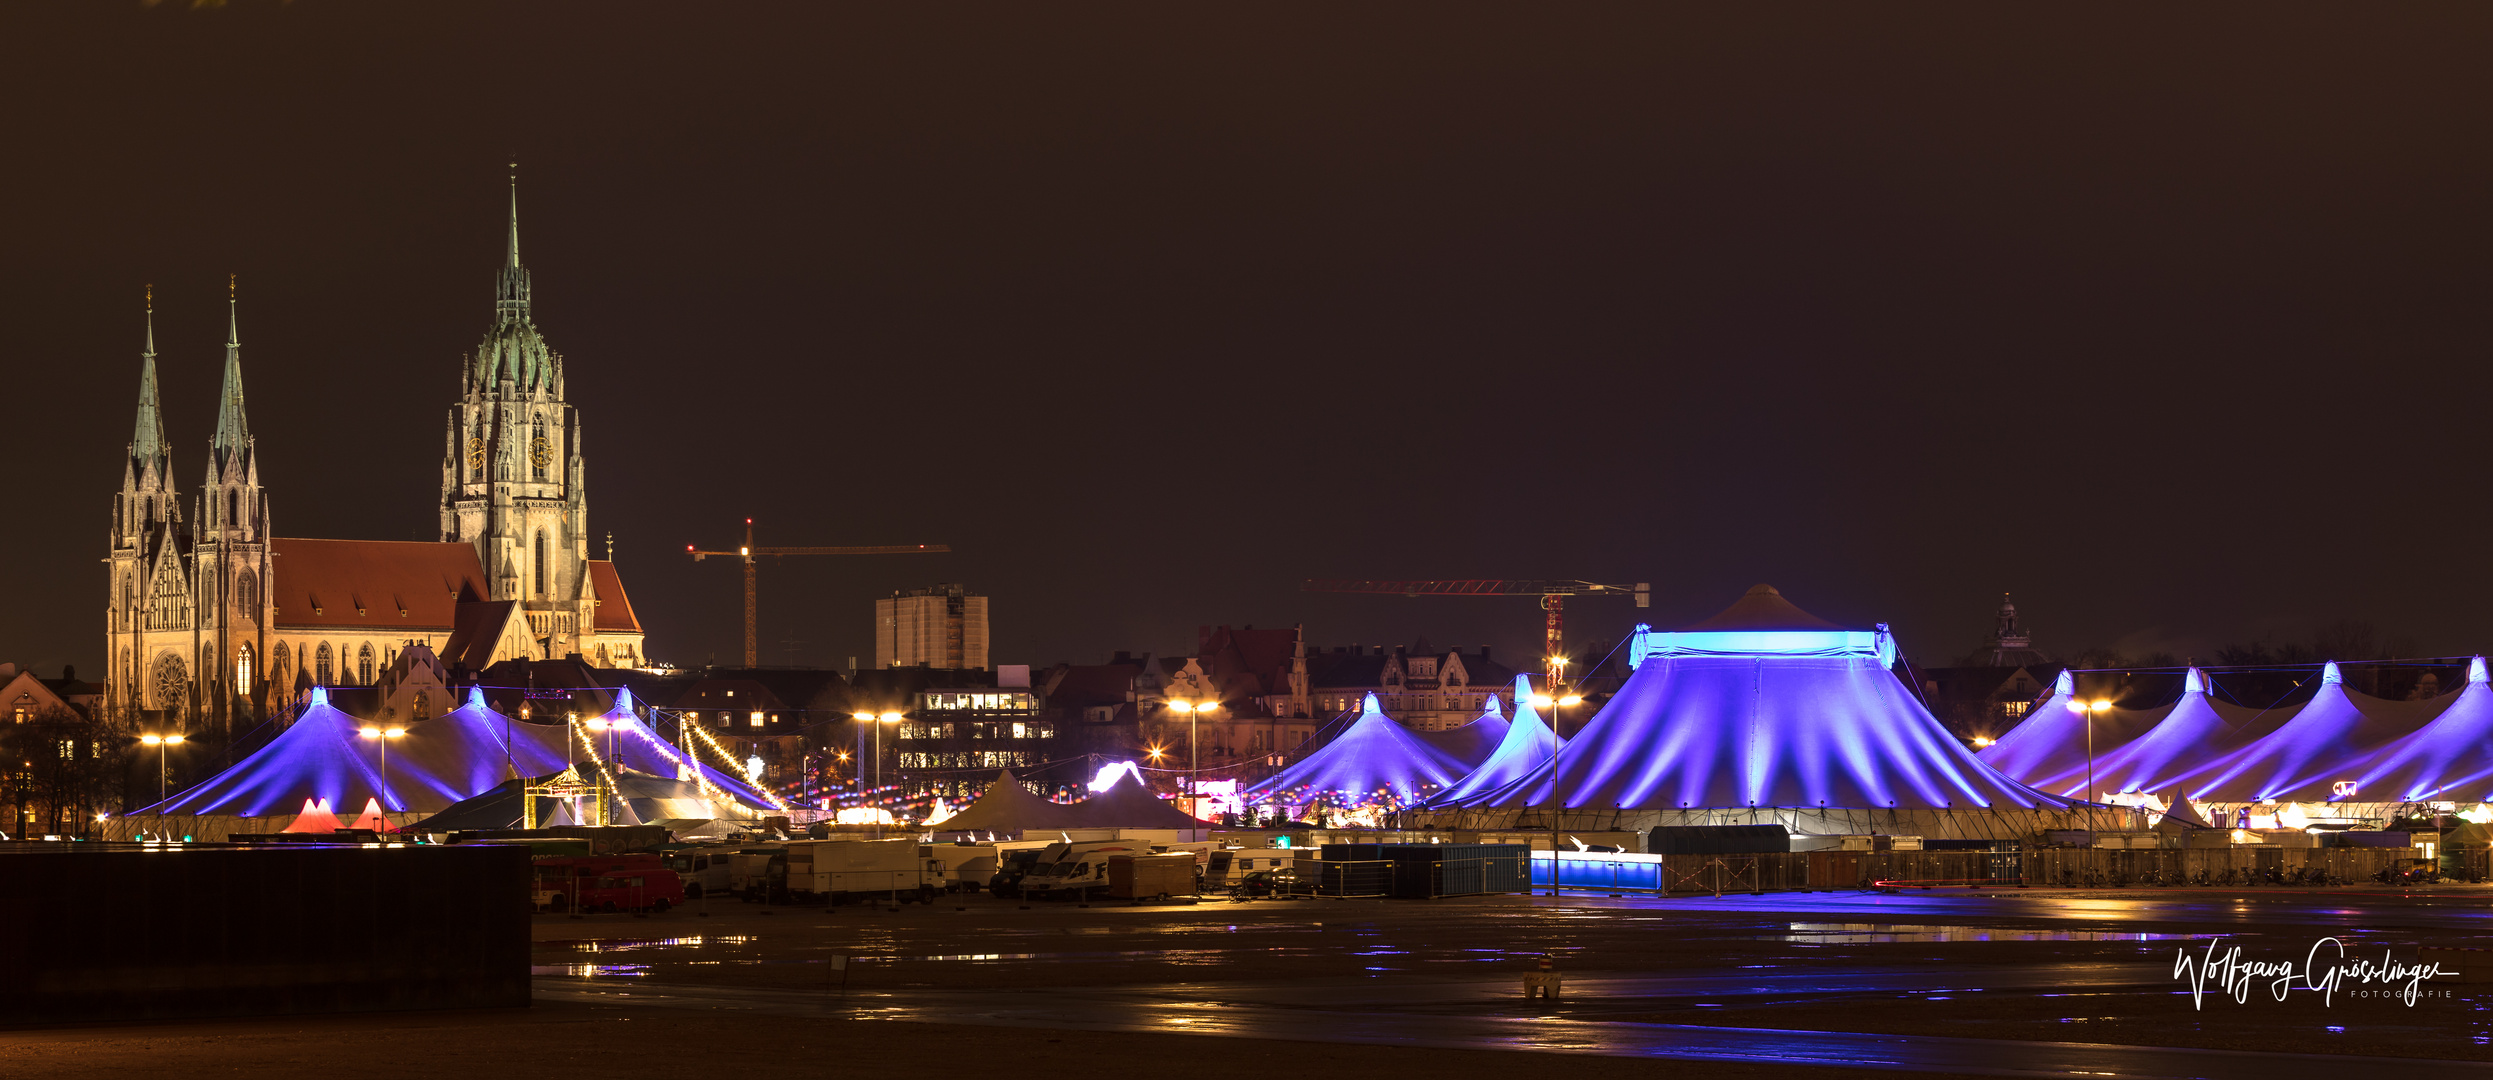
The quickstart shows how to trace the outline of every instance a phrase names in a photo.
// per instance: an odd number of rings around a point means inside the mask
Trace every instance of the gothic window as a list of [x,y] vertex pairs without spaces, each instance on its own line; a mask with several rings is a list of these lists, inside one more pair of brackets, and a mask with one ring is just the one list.
[[229,526],[237,524],[240,520],[239,489],[229,489],[227,503],[226,515],[223,523]]
[[613,663],[608,647],[601,643],[597,648],[595,655],[595,665],[601,667],[612,667]]
[[370,643],[361,646],[357,663],[358,685],[368,686],[375,684],[375,656]]
[[535,578],[535,594],[541,597],[548,595],[545,569],[547,558],[547,540],[544,532],[540,531],[535,536],[533,566]]
[[234,588],[236,610],[251,617],[254,622],[258,622],[258,585],[256,577],[252,572],[246,569],[238,574]]
[[315,684],[323,686],[333,685],[334,663],[332,649],[329,643],[323,641],[317,650],[315,665]]
[[249,694],[254,684],[254,657],[251,645],[245,642],[238,651],[235,668],[235,685],[243,694]]
[[154,680],[155,694],[159,708],[176,708],[185,702],[188,680],[184,663],[178,654],[166,653],[157,662]]
[[542,481],[546,479],[551,457],[551,450],[546,433],[544,419],[540,414],[534,421],[530,449],[531,474],[534,480]]
[[290,690],[290,653],[287,645],[281,641],[275,645],[270,673],[272,682],[281,694]]

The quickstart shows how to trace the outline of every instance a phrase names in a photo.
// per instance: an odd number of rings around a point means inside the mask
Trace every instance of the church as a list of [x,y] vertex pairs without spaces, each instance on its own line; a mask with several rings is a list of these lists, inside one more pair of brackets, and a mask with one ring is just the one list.
[[178,494],[172,450],[164,434],[150,306],[135,429],[113,513],[105,704],[115,715],[229,728],[291,702],[301,686],[378,686],[412,645],[468,673],[507,659],[579,659],[603,668],[641,666],[644,635],[612,561],[591,559],[581,417],[566,401],[563,362],[532,321],[529,271],[521,264],[514,183],[508,251],[498,275],[494,319],[474,357],[464,363],[461,398],[449,408],[436,543],[278,537],[245,407],[237,302],[231,297],[218,416],[201,489],[187,500]]

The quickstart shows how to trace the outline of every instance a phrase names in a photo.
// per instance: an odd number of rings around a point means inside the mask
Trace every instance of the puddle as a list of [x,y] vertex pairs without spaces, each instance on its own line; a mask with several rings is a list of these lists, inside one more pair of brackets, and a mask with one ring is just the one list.
[[533,976],[606,977],[634,977],[648,974],[650,965],[634,964],[567,964],[563,965],[532,965],[529,973]]
[[681,947],[699,947],[709,944],[737,947],[751,943],[757,939],[751,935],[716,935],[653,939],[580,939],[539,942],[541,947],[586,952],[621,952],[645,949]]
[[1869,923],[1790,923],[1787,934],[1759,936],[1753,940],[1779,941],[1815,945],[1829,944],[2028,941],[2033,942],[2137,942],[2187,939],[2206,935],[2101,931],[2058,931],[1984,927]]

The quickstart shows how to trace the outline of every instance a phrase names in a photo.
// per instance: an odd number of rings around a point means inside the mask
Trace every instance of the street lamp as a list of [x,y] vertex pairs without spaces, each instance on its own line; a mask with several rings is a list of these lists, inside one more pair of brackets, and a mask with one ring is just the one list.
[[[405,728],[395,726],[387,728],[368,725],[360,728],[359,735],[366,740],[376,742],[379,747],[379,756],[382,785],[381,795],[395,797],[389,789],[386,756],[386,748],[389,740],[405,737]],[[384,805],[385,809],[404,810],[402,802],[399,806]]]
[[141,735],[141,742],[146,745],[156,746],[159,750],[159,772],[160,788],[159,801],[163,802],[167,793],[167,770],[165,754],[165,746],[181,744],[185,741],[185,736],[179,732],[166,735],[146,734]]
[[895,711],[888,711],[880,714],[861,712],[853,714],[853,718],[859,722],[873,725],[874,738],[873,749],[874,759],[872,771],[872,782],[874,787],[880,788],[880,770],[882,759],[880,744],[882,725],[900,722],[904,718],[902,713]]
[[1218,701],[1206,701],[1200,702],[1177,698],[1166,703],[1169,708],[1187,715],[1189,719],[1189,744],[1190,762],[1187,781],[1189,813],[1200,819],[1198,777],[1200,765],[1197,718],[1219,706]]
[[2073,699],[2066,706],[2073,712],[2079,713],[2084,720],[2087,763],[2086,770],[2088,813],[2090,831],[2095,825],[2095,817],[2090,806],[2098,799],[2094,768],[2093,721],[2096,716],[2113,708],[2113,702],[2108,699],[2099,699],[2089,702]]
[[[1559,896],[1559,822],[1560,798],[1556,763],[1554,755],[1551,764],[1552,801],[1550,810],[1551,870],[1551,897]],[[1582,695],[1572,694],[1554,697],[1550,694],[1535,694],[1528,699],[1534,708],[1552,710],[1548,723],[1554,737],[1560,723],[1560,716],[1556,708],[1578,705],[1583,701]],[[1552,657],[1552,663],[1560,667],[1565,665],[1565,657]]]

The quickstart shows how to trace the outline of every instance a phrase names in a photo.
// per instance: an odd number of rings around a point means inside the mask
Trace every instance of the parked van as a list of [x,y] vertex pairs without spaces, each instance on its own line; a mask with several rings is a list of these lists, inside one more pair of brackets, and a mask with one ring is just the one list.
[[1120,839],[1051,844],[1045,849],[1020,884],[1022,896],[1049,899],[1082,898],[1104,892],[1108,884],[1108,858],[1114,855],[1148,855],[1154,853],[1154,844],[1142,839]]
[[735,852],[725,847],[678,849],[666,857],[666,867],[676,873],[683,883],[683,891],[687,900],[697,900],[707,895],[727,895],[734,891],[732,880],[732,863]]
[[742,848],[728,857],[730,866],[729,887],[732,892],[747,902],[774,902],[786,899],[786,870],[785,849],[777,847]]

